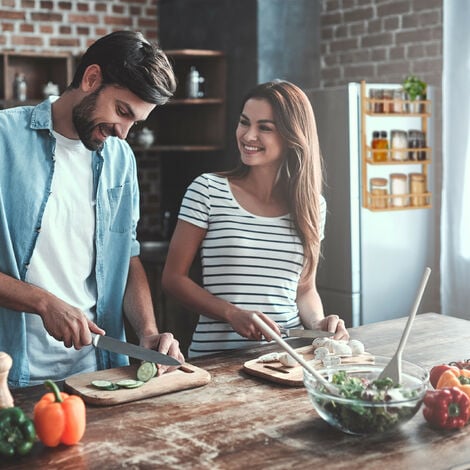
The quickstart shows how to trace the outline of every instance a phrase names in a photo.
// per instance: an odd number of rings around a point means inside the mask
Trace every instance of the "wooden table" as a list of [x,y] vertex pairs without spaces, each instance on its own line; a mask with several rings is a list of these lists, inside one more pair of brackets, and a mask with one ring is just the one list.
[[[203,358],[191,362],[209,371],[213,377],[211,383],[204,387],[125,404],[107,407],[87,406],[87,428],[83,440],[76,446],[48,449],[37,443],[31,455],[2,468],[79,470],[84,469],[266,469],[302,469],[306,468],[347,469],[470,469],[470,426],[458,431],[435,431],[426,424],[421,411],[400,430],[386,437],[355,437],[344,434],[330,427],[314,412],[304,389],[279,385],[246,375],[241,369],[244,362],[260,355],[260,347],[249,350]],[[417,316],[403,358],[429,366],[470,357],[470,321],[430,313]],[[375,354],[392,355],[407,320],[403,318],[351,329],[351,336],[364,342],[367,350]],[[33,405],[45,390],[41,387],[14,390],[15,403],[31,415]],[[264,347],[261,351],[280,350],[276,344]],[[295,340],[295,346],[305,345],[305,340]]]

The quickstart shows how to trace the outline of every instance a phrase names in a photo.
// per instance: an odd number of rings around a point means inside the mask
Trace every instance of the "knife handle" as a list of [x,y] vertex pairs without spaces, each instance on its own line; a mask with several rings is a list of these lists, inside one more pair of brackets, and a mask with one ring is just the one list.
[[98,343],[99,341],[100,335],[92,333],[92,345],[93,343],[94,347],[98,347]]

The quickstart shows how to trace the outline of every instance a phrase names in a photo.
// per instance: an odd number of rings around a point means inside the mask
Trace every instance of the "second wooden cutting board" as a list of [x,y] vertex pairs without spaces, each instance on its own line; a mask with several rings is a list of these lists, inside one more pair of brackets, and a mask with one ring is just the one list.
[[101,390],[93,386],[91,382],[95,380],[104,380],[115,382],[125,379],[136,379],[138,364],[128,366],[75,375],[70,377],[65,380],[65,391],[81,396],[86,403],[105,406],[129,402],[202,386],[210,382],[211,378],[209,372],[185,362],[180,368],[165,374],[159,377],[154,377],[140,387],[132,389],[121,388],[113,391]]
[[[303,386],[303,370],[302,366],[298,365],[294,367],[287,367],[282,365],[279,361],[275,361],[266,363],[257,361],[259,359],[254,359],[244,363],[243,370],[249,374],[278,383],[291,386]],[[373,362],[374,358],[371,354],[367,352],[358,356],[348,357],[342,357],[342,363],[368,363]],[[314,352],[311,345],[295,349],[297,353],[302,354],[305,360],[310,361],[314,360]],[[321,361],[315,361],[314,367],[321,368]]]

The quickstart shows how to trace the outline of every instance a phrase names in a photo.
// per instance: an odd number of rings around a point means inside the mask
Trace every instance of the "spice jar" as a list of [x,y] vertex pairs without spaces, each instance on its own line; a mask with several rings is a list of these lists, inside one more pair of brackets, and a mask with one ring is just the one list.
[[393,105],[393,91],[390,89],[384,89],[383,92],[383,112],[386,113],[392,113],[394,112]]
[[371,144],[373,150],[372,154],[372,158],[374,162],[383,162],[387,161],[388,155],[388,148],[387,131],[373,131],[373,138]]
[[[383,101],[372,101],[370,107],[370,111],[374,112],[375,113],[383,113]],[[383,94],[381,89],[370,89],[369,92],[369,98],[373,100],[382,100],[383,98]]]
[[419,150],[417,156],[418,160],[421,161],[426,160],[427,156],[426,151],[426,142],[425,133],[422,131],[418,131],[418,138]]
[[426,175],[419,173],[410,173],[409,177],[410,181],[411,205],[414,206],[421,206],[426,205],[428,199],[424,196],[417,196],[417,194],[423,194],[427,192],[426,185]]
[[406,131],[398,130],[392,130],[391,133],[391,156],[392,160],[399,161],[403,161],[408,159],[408,153],[406,149],[408,148],[408,139]]
[[383,209],[387,208],[388,204],[387,178],[382,178],[376,177],[376,178],[370,178],[371,207],[375,209]]
[[[390,176],[390,193],[395,196],[398,195],[407,195],[407,175],[400,173],[391,173]],[[392,197],[391,200],[392,206],[396,207],[407,206],[408,204],[408,198],[403,196],[398,197]]]
[[409,130],[408,133],[408,149],[409,147],[408,155],[408,159],[411,160],[418,160],[418,149],[420,145],[419,135],[419,131],[417,130]]
[[403,91],[400,89],[394,89],[392,93],[393,102],[392,107],[392,112],[397,113],[401,113],[404,111],[403,106]]

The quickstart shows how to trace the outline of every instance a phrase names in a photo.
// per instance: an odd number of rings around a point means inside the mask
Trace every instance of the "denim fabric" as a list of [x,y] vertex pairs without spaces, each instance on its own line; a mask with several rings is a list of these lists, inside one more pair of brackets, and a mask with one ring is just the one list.
[[[55,138],[52,133],[51,101],[47,100],[35,107],[29,106],[0,110],[0,272],[24,281],[41,225],[42,216],[48,200],[54,169]],[[94,192],[96,198],[95,271],[97,289],[96,322],[111,336],[125,340],[122,309],[123,298],[126,285],[130,258],[139,254],[140,248],[136,238],[136,228],[139,216],[139,195],[135,157],[127,143],[115,137],[109,137],[101,151],[92,153]],[[24,313],[0,307],[0,351],[5,351],[13,357],[13,365],[8,378],[11,387],[26,386],[29,382],[29,361],[27,354]],[[128,357],[97,350],[98,365],[100,369],[128,365]],[[59,231],[68,227],[57,227]]]

